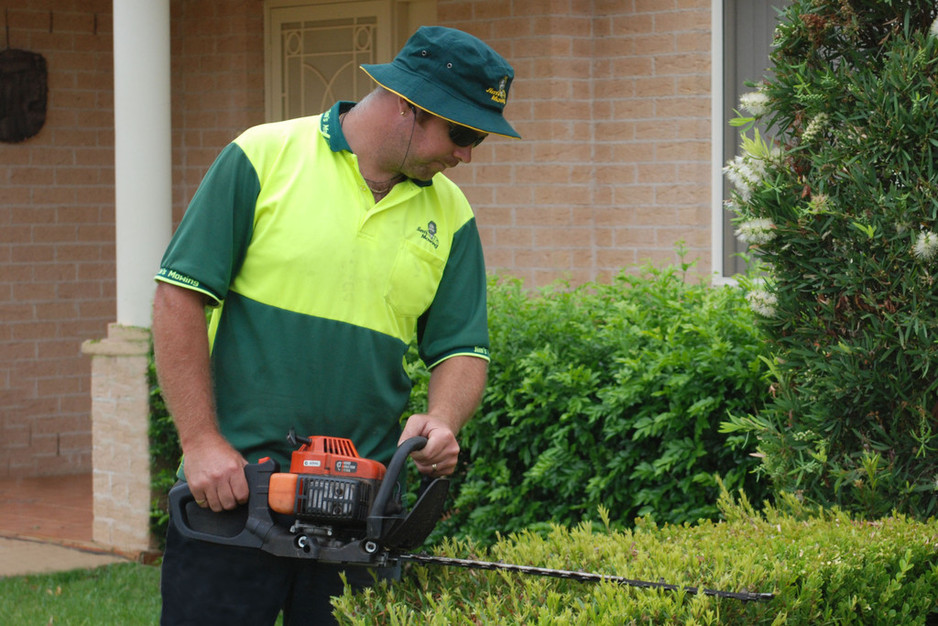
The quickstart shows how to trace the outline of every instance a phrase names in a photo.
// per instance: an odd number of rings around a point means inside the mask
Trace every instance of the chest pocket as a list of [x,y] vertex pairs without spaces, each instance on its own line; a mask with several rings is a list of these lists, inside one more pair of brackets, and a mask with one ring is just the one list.
[[397,254],[390,272],[388,285],[385,295],[386,301],[396,314],[407,317],[417,317],[424,313],[433,301],[445,267],[445,259],[414,242],[405,239]]

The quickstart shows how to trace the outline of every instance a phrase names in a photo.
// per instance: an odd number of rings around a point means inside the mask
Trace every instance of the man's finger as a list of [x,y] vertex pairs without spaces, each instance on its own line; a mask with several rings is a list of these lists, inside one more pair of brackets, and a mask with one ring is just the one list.
[[207,489],[204,495],[203,494],[203,499],[206,503],[206,507],[210,509],[214,512],[220,512],[222,509],[218,499],[216,495],[208,490]]
[[223,510],[233,510],[238,504],[237,500],[232,491],[231,486],[227,483],[219,484],[218,493],[219,506]]
[[250,494],[250,492],[246,477],[242,473],[233,477],[232,490],[234,496],[238,504],[244,504],[248,502]]

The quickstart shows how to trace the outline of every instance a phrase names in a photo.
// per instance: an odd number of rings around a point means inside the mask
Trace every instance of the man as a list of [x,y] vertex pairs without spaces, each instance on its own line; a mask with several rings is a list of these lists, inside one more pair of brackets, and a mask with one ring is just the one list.
[[[359,103],[340,102],[321,115],[254,127],[224,149],[205,177],[162,260],[154,306],[153,338],[160,385],[177,427],[184,456],[182,471],[198,504],[214,511],[231,510],[248,499],[243,466],[267,455],[286,465],[291,451],[284,436],[292,426],[302,435],[327,435],[351,438],[362,456],[387,461],[399,442],[414,436],[427,436],[428,444],[412,456],[422,474],[450,475],[458,462],[457,433],[478,406],[485,381],[488,358],[484,263],[474,218],[464,195],[440,172],[472,159],[472,151],[489,133],[520,137],[502,116],[513,74],[511,66],[483,42],[459,30],[422,26],[391,63],[361,66],[379,86]],[[338,567],[271,557],[265,553],[183,540],[171,520],[163,566],[163,623],[272,623],[283,608],[286,624],[331,622],[330,596],[343,591]],[[401,361],[413,336],[431,372],[427,412],[408,417],[402,431],[398,422],[411,389]],[[372,579],[369,571],[350,567],[349,580],[359,587]],[[204,306],[214,307],[206,333]]]

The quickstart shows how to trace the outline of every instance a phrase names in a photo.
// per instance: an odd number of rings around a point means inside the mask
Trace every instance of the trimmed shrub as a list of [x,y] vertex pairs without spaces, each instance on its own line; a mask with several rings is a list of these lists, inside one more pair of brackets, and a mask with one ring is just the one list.
[[[516,279],[492,279],[488,288],[492,355],[488,385],[479,414],[460,433],[464,461],[453,478],[454,507],[432,537],[467,535],[485,543],[504,533],[554,522],[573,526],[600,504],[613,512],[616,523],[628,524],[637,515],[653,514],[657,520],[677,523],[715,517],[718,478],[761,499],[765,489],[750,472],[757,463],[744,437],[718,433],[719,424],[731,414],[759,410],[767,386],[762,339],[740,288],[716,288],[684,282],[685,267],[645,268],[643,275],[620,274],[609,284],[594,283],[572,288],[560,284],[531,296]],[[413,361],[411,373],[419,379],[411,411],[423,410],[426,376]]]
[[744,497],[736,501],[724,492],[718,504],[726,522],[659,526],[648,518],[637,520],[634,530],[614,531],[605,516],[600,525],[585,522],[572,529],[553,525],[547,537],[526,531],[498,541],[487,550],[469,542],[447,542],[434,550],[435,554],[601,573],[633,579],[711,589],[776,593],[770,601],[745,603],[738,600],[622,586],[610,583],[584,583],[525,575],[434,566],[407,565],[402,581],[357,593],[348,591],[333,601],[339,623],[352,625],[391,624],[540,624],[544,625],[695,624],[927,624],[938,608],[937,523],[922,524],[900,515],[873,522],[859,521],[842,512],[803,508],[794,497],[783,497],[779,508],[768,505],[758,514]]
[[781,16],[771,57],[773,75],[743,102],[753,117],[735,120],[740,126],[762,121],[774,136],[766,141],[756,132],[744,131],[742,155],[727,165],[726,172],[736,185],[732,207],[737,212],[738,235],[750,244],[765,273],[763,282],[750,282],[749,297],[773,350],[773,398],[764,410],[728,420],[725,431],[758,435],[764,466],[776,489],[796,492],[819,503],[836,504],[874,517],[898,510],[923,517],[938,513],[938,291],[935,287],[938,237],[938,9],[931,0],[868,2],[836,0],[797,0]]

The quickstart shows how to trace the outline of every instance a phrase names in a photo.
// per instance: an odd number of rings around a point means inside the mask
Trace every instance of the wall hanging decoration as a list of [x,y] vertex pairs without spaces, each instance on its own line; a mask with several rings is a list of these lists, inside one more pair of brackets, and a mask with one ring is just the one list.
[[9,23],[6,19],[6,48],[0,52],[0,141],[11,143],[21,142],[37,134],[45,123],[47,100],[47,68],[45,58],[39,53],[9,48]]

